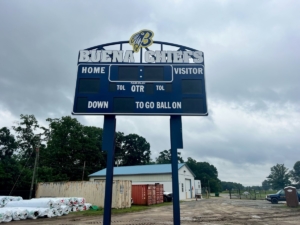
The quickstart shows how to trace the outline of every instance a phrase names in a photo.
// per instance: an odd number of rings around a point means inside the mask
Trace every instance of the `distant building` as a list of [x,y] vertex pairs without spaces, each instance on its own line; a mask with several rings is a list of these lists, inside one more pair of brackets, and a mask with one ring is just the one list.
[[[114,167],[114,180],[131,180],[133,184],[152,184],[159,183],[164,185],[164,191],[172,193],[172,177],[171,164],[155,164],[151,165],[146,165],[128,166]],[[195,196],[195,179],[194,181],[195,175],[191,170],[185,163],[180,163],[182,164],[178,164],[179,188],[180,196],[180,200],[188,199]],[[104,180],[106,175],[106,169],[104,169],[89,175],[90,181]]]

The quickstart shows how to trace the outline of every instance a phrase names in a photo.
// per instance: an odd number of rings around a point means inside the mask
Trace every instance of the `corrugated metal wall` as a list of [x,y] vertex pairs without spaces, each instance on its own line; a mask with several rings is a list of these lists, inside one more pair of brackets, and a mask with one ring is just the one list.
[[163,191],[164,189],[163,184],[155,184],[156,196],[156,204],[163,203]]
[[138,205],[151,205],[156,204],[156,198],[155,185],[149,185],[145,184],[147,185],[132,185],[132,194],[133,204]]
[[[104,207],[105,185],[105,179],[100,181],[94,181],[64,182],[58,182],[38,183],[36,194],[36,198],[45,197],[84,197],[87,202],[100,207]],[[131,181],[126,180],[122,180],[118,181],[113,181],[112,208],[126,208],[131,207]]]
[[156,185],[150,184],[146,184],[142,185],[132,185],[132,194],[133,204],[138,205],[149,205],[163,203],[163,185],[161,184],[154,184]]

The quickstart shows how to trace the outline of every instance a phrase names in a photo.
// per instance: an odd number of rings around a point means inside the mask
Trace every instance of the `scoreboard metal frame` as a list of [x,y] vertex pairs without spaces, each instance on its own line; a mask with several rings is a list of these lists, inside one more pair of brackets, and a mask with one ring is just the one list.
[[[73,110],[72,114],[77,115],[147,115],[152,116],[156,115],[163,116],[177,115],[186,116],[208,116],[205,83],[205,77],[204,54],[202,63],[147,63],[143,62],[143,48],[141,48],[139,54],[139,62],[132,63],[122,62],[112,62],[108,63],[100,62],[95,63],[89,62],[79,62],[79,55],[78,58],[78,65],[76,86],[74,100]],[[161,51],[167,51],[168,46],[179,48],[176,51],[197,51],[195,49],[180,45],[166,42],[153,41],[153,45],[159,45]],[[84,50],[104,50],[108,47],[114,46],[122,50],[124,45],[129,41],[121,41],[98,45]],[[137,66],[138,74],[134,79],[120,79],[120,75],[121,67],[132,67],[131,69],[135,71]],[[163,74],[154,74],[160,80],[151,80],[151,72],[147,80],[144,75],[146,68],[156,68],[163,68]],[[105,68],[103,73],[83,73],[83,67],[96,67]],[[191,73],[179,74],[179,70],[189,69],[187,68],[193,68],[186,71],[203,71],[203,74],[195,74]],[[151,46],[144,49],[146,51],[150,51]],[[136,88],[141,90],[133,89]]]

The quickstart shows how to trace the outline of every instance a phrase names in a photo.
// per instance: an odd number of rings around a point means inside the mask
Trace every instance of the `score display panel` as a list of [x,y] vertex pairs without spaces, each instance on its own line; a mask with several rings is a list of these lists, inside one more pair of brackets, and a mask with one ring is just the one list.
[[127,115],[144,114],[167,115],[207,115],[204,72],[204,65],[190,65],[184,64],[180,65],[160,64],[151,65],[143,64],[135,65],[137,64],[115,64],[111,65],[107,64],[78,64],[78,71],[74,109],[74,113],[79,114],[117,114]]
[[204,63],[183,63],[185,64],[174,63],[168,64],[158,63],[78,63],[78,69],[75,96],[73,110],[73,114],[80,115],[169,115],[204,116],[208,115],[205,86],[205,72]]

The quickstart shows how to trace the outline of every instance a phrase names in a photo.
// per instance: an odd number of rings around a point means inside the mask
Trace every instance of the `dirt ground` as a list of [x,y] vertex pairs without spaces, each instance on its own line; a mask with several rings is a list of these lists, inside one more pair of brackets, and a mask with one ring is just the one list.
[[[181,224],[199,224],[222,225],[235,225],[239,224],[248,225],[273,225],[300,224],[300,208],[287,208],[283,203],[275,204],[275,205],[263,200],[245,200],[231,199],[224,197],[220,197],[218,198],[203,199],[196,201],[191,201],[181,202],[180,206],[181,210]],[[148,210],[134,213],[130,213],[118,215],[112,215],[111,224],[121,225],[136,225],[169,224],[173,224],[172,205],[167,206],[152,208]],[[12,221],[12,224],[55,225],[83,225],[102,224],[102,216],[94,217],[88,216],[84,217],[73,214],[61,217],[49,218],[41,218],[34,220]]]

